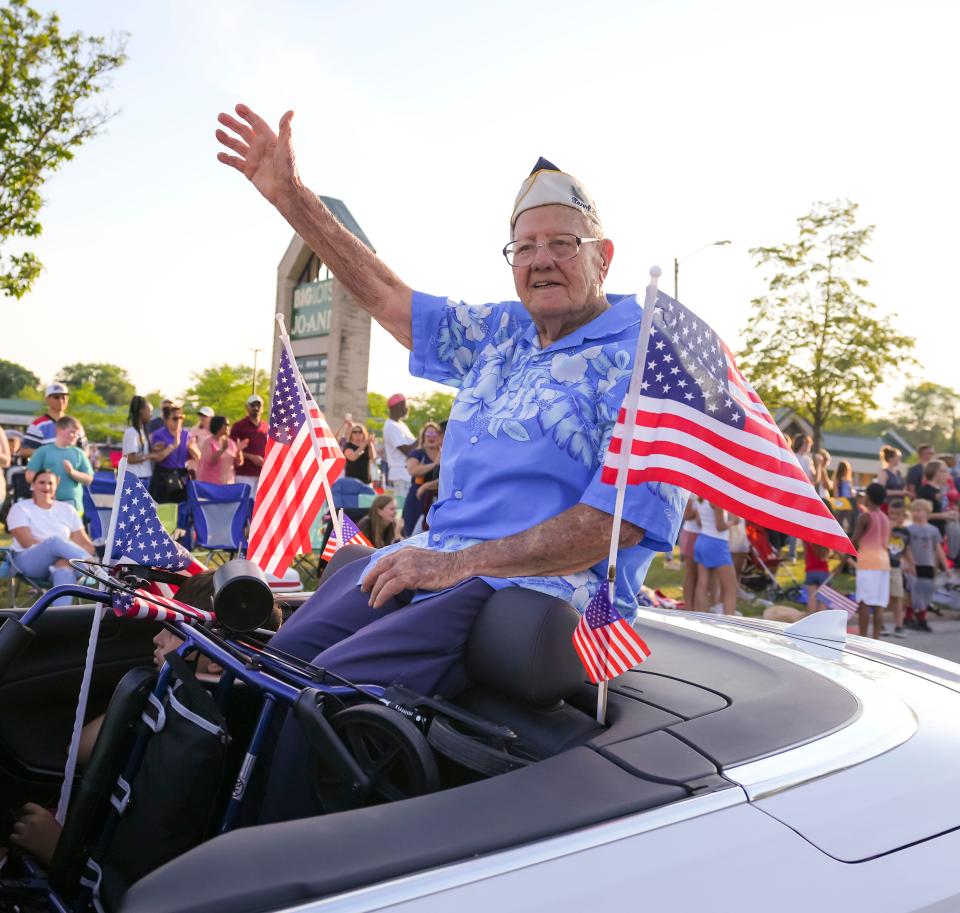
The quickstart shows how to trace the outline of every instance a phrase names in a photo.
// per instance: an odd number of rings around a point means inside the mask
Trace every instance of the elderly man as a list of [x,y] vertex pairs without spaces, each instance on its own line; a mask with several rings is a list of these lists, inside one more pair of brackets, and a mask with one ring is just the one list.
[[[220,161],[239,170],[274,205],[365,310],[410,351],[410,373],[458,388],[444,444],[439,496],[430,513],[430,531],[341,567],[280,631],[274,644],[355,681],[404,684],[420,693],[454,695],[468,684],[461,653],[477,613],[495,589],[517,584],[559,596],[583,610],[605,578],[615,492],[600,480],[604,453],[630,379],[641,314],[636,297],[607,296],[602,289],[614,252],[587,192],[573,179],[542,159],[521,186],[510,220],[511,239],[502,252],[512,271],[519,301],[475,307],[413,291],[339,223],[297,176],[291,139],[292,111],[283,116],[278,133],[242,104],[235,109],[240,119],[221,113],[217,139],[235,154],[220,152]],[[626,495],[617,582],[617,606],[628,619],[636,612],[636,594],[655,552],[672,549],[687,496],[669,485],[631,486]],[[309,814],[302,787],[306,776],[294,726],[285,726],[272,770],[285,773],[269,787],[265,820]]]
[[[466,684],[460,653],[476,612],[494,589],[514,584],[564,597],[582,610],[604,580],[615,490],[599,480],[604,453],[629,382],[642,309],[634,296],[607,296],[602,289],[614,252],[588,194],[578,182],[542,159],[521,186],[510,220],[512,238],[503,251],[521,301],[474,307],[413,291],[340,224],[297,175],[291,140],[292,111],[282,117],[278,134],[247,106],[239,105],[236,118],[221,113],[217,139],[236,154],[219,153],[220,161],[239,170],[273,204],[366,310],[410,352],[411,373],[459,388],[446,433],[438,500],[430,512],[430,531],[340,569],[278,635],[278,645],[353,679],[388,683],[400,679],[416,690],[456,692]],[[666,484],[633,485],[627,492],[617,582],[617,606],[628,619],[636,612],[636,595],[654,553],[672,548],[687,495]]]
[[[27,429],[22,441],[21,456],[28,459],[41,445],[54,443],[56,435],[56,422],[67,414],[69,403],[69,391],[65,383],[55,382],[48,385],[46,389],[46,398],[47,410],[45,414],[36,418]],[[84,430],[78,422],[79,432],[75,445],[85,450]]]

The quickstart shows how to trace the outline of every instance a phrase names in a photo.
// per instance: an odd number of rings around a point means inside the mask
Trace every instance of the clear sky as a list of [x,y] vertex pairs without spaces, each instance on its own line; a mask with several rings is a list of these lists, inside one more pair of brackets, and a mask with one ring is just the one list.
[[[793,239],[796,219],[815,201],[847,197],[861,204],[862,221],[877,226],[867,269],[872,299],[918,340],[919,377],[957,386],[958,309],[955,275],[958,241],[957,116],[959,4],[955,2],[693,2],[654,0],[538,4],[304,0],[58,0],[33,0],[39,10],[59,9],[65,29],[97,34],[129,32],[129,59],[102,100],[120,112],[45,188],[44,235],[34,246],[46,267],[32,294],[19,302],[5,298],[0,357],[22,362],[46,380],[69,361],[111,361],[125,366],[139,389],[180,393],[193,372],[214,363],[249,361],[252,347],[270,348],[277,267],[292,231],[238,173],[216,162],[215,115],[241,100],[275,123],[286,108],[295,108],[294,141],[302,177],[314,191],[344,200],[384,260],[415,288],[477,302],[513,297],[511,274],[500,255],[514,194],[540,154],[578,177],[593,194],[616,250],[607,291],[636,291],[654,262],[664,267],[664,289],[672,290],[672,262],[717,239],[731,239],[730,247],[709,248],[681,265],[681,298],[735,346],[752,298],[764,289],[746,249]],[[430,386],[407,378],[405,352],[376,328],[369,380],[371,390],[416,392]]]

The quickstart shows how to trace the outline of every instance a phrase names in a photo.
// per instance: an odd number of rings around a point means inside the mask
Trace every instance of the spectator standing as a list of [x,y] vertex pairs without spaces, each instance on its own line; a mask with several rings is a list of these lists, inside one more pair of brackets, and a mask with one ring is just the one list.
[[138,478],[148,480],[152,475],[155,461],[155,457],[150,448],[149,438],[146,429],[152,414],[152,405],[144,397],[137,395],[131,398],[128,416],[128,425],[124,432],[122,443],[122,455],[126,457],[128,470]]
[[150,494],[157,503],[183,503],[186,499],[186,482],[188,478],[186,463],[189,458],[198,459],[199,454],[189,440],[189,432],[183,427],[184,419],[182,408],[175,404],[169,408],[167,419],[163,426],[150,436],[151,451],[156,461],[156,465],[152,474]]
[[[189,440],[195,445],[197,450],[202,454],[204,444],[209,438],[211,434],[211,421],[214,416],[214,412],[212,408],[208,406],[204,406],[198,409],[198,420],[196,425],[189,429]],[[187,468],[195,473],[197,466],[196,461],[192,460],[187,460]]]
[[[58,483],[56,475],[48,469],[41,469],[34,473],[31,484],[31,499],[19,501],[11,507],[7,520],[7,527],[13,538],[11,555],[14,566],[22,573],[37,580],[51,576],[54,586],[70,584],[76,582],[76,573],[69,564],[69,559],[87,558],[95,554],[95,549],[85,531],[79,514],[69,502],[55,500],[54,493]],[[65,596],[56,600],[52,605],[69,605],[73,597]]]
[[804,582],[807,600],[807,609],[809,613],[818,612],[822,607],[818,600],[818,593],[820,588],[830,577],[827,557],[829,553],[827,548],[804,540],[805,572]]
[[884,446],[880,452],[881,468],[876,477],[876,481],[884,486],[887,491],[887,500],[902,499],[906,494],[906,483],[903,476],[901,463],[902,454],[899,449],[889,446]]
[[[810,452],[814,440],[808,435],[800,433],[795,435],[792,440],[792,450],[798,463],[812,485],[817,486],[817,470]],[[797,538],[793,536],[788,536],[785,541],[788,552],[787,556],[789,561],[797,561]]]
[[890,577],[890,562],[888,550],[890,535],[890,521],[882,509],[886,498],[886,488],[875,481],[866,487],[866,510],[858,516],[852,540],[859,553],[856,575],[856,600],[858,604],[859,635],[868,636],[870,615],[873,616],[873,638],[879,638],[883,619],[883,614],[889,603]]
[[6,470],[12,465],[12,456],[10,447],[7,436],[2,427],[0,427],[0,505],[4,502],[6,495]]
[[347,439],[341,444],[346,462],[344,475],[349,478],[354,478],[369,485],[372,481],[371,471],[376,462],[376,450],[371,436],[364,425],[357,423],[353,423],[348,430]]
[[814,484],[818,494],[824,501],[830,497],[832,486],[829,469],[832,458],[831,454],[826,449],[821,449],[813,458],[815,478]]
[[214,416],[210,422],[209,433],[202,444],[200,457],[196,465],[196,477],[199,482],[223,485],[236,483],[236,470],[243,465],[245,444],[229,438],[229,424],[225,416]]
[[[33,420],[23,437],[21,448],[21,454],[25,459],[30,457],[41,445],[53,443],[56,435],[56,422],[67,414],[69,403],[69,392],[66,384],[55,382],[47,386],[46,391],[47,412]],[[85,446],[84,430],[78,421],[79,434],[75,444],[83,450]]]
[[410,485],[403,508],[403,531],[405,536],[413,536],[415,526],[424,513],[421,488],[425,484],[439,479],[442,442],[442,431],[437,423],[429,421],[422,427],[416,449],[410,451],[407,457],[405,468],[410,478]]
[[949,477],[949,469],[942,461],[931,459],[925,464],[921,482],[917,488],[916,497],[928,501],[931,505],[931,511],[928,517],[929,522],[936,527],[942,538],[946,536],[946,523],[957,520],[958,514],[956,510],[950,509],[947,491],[947,484]]
[[56,422],[54,442],[42,445],[34,451],[27,464],[26,481],[31,484],[36,474],[45,470],[54,473],[59,480],[55,496],[57,501],[65,501],[71,503],[78,514],[82,515],[83,509],[82,486],[91,484],[93,477],[93,468],[86,454],[76,443],[80,435],[80,423],[71,416],[63,416]]
[[910,505],[911,517],[909,546],[914,572],[911,596],[912,606],[917,618],[914,629],[927,632],[931,632],[926,616],[935,588],[935,578],[937,569],[947,570],[946,557],[943,550],[941,532],[929,521],[933,506],[925,498],[917,498]]
[[919,497],[918,491],[923,482],[923,475],[925,467],[932,459],[935,451],[933,446],[929,444],[921,444],[917,452],[918,462],[909,468],[906,478],[906,490],[911,498]]
[[685,507],[679,541],[680,556],[684,566],[683,593],[684,608],[688,610],[693,610],[697,583],[698,565],[694,556],[695,544],[701,529],[699,519],[698,507],[699,503],[698,499],[690,497]]
[[709,606],[709,586],[710,576],[707,572],[712,571],[719,586],[723,614],[735,615],[738,588],[733,561],[728,542],[730,528],[740,522],[738,518],[728,516],[724,510],[701,498],[698,511],[701,529],[694,547],[694,557],[698,565],[695,604],[697,612],[716,611]]
[[374,499],[367,515],[362,519],[358,525],[359,530],[369,539],[374,548],[380,548],[393,544],[401,539],[399,527],[397,503],[392,495],[378,495]]
[[416,439],[403,419],[408,413],[408,406],[403,394],[398,393],[391,396],[388,400],[389,417],[383,425],[384,453],[387,464],[389,483],[397,496],[406,496],[410,485],[410,476],[406,466],[407,457],[414,448]]
[[905,524],[906,514],[903,499],[896,499],[888,503],[888,515],[891,527],[888,548],[890,563],[890,586],[889,605],[894,617],[894,625],[893,636],[903,637],[904,615],[904,566],[909,567],[914,574],[909,550],[910,540],[910,531]]
[[[952,454],[942,454],[935,457],[947,466],[947,473],[945,487],[948,510],[957,511],[960,507],[960,490],[957,485],[954,473],[956,461]],[[955,567],[960,563],[960,519],[946,520],[944,534],[944,549],[948,557],[953,563]]]
[[174,404],[170,399],[163,399],[161,403],[160,414],[149,420],[146,429],[148,439],[157,431],[163,427],[167,419]]
[[246,400],[246,416],[235,423],[229,433],[230,438],[242,446],[244,458],[243,463],[236,471],[236,481],[246,484],[251,490],[251,496],[255,497],[259,478],[263,466],[269,429],[267,423],[260,418],[263,407],[263,398],[254,393]]
[[345,413],[342,423],[336,431],[334,435],[342,449],[348,443],[355,424],[351,413]]

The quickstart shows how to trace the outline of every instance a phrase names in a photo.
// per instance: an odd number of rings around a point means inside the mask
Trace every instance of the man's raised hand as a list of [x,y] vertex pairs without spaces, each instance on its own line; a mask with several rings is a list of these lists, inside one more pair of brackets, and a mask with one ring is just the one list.
[[259,116],[245,105],[239,104],[235,110],[243,122],[225,113],[218,114],[218,122],[233,132],[220,129],[215,130],[218,141],[237,155],[219,152],[217,156],[219,161],[241,171],[270,202],[277,206],[284,193],[293,189],[299,181],[291,139],[291,123],[294,111],[287,111],[280,120],[279,135]]

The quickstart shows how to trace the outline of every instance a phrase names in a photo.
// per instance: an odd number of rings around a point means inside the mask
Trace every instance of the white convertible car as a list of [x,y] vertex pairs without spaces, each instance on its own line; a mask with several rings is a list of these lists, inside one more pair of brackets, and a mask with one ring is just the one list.
[[[119,903],[120,913],[358,913],[372,911],[467,913],[496,910],[577,911],[603,908],[684,911],[956,911],[960,902],[960,666],[915,651],[845,635],[843,613],[823,613],[790,628],[773,622],[669,612],[643,611],[637,625],[653,651],[647,663],[611,682],[607,724],[594,722],[595,688],[582,684],[569,644],[571,617],[548,603],[519,610],[513,594],[485,610],[471,638],[467,659],[477,686],[457,701],[469,712],[511,728],[517,737],[509,747],[480,741],[443,716],[435,717],[426,736],[439,761],[442,787],[422,796],[277,824],[243,828],[207,840],[133,884]],[[10,758],[10,706],[0,712],[0,743]]]

